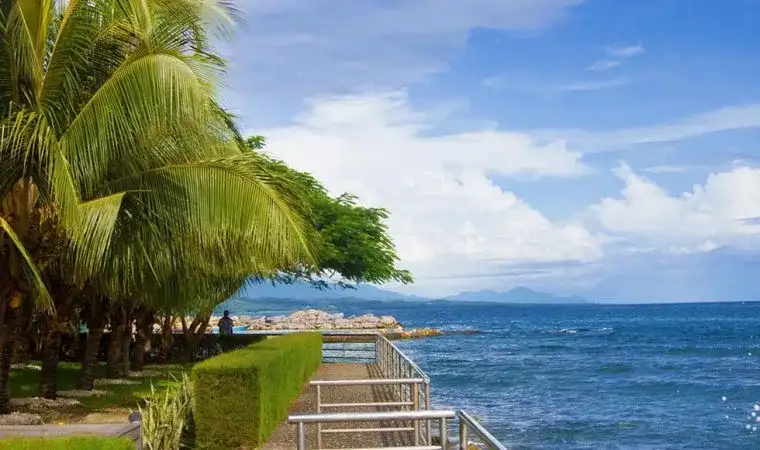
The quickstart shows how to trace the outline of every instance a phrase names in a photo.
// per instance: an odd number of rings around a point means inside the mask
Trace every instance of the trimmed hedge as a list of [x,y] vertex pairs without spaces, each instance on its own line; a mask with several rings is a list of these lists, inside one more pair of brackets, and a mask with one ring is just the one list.
[[67,450],[71,449],[82,450],[134,450],[136,447],[136,443],[128,439],[122,438],[88,437],[61,437],[59,438],[5,438],[0,441],[0,450]]
[[228,449],[243,447],[256,448],[265,443],[277,425],[287,418],[289,407],[302,391],[306,382],[320,365],[322,356],[322,339],[319,333],[301,333],[272,338],[216,357],[197,364],[192,371],[194,398],[194,415],[197,448]]

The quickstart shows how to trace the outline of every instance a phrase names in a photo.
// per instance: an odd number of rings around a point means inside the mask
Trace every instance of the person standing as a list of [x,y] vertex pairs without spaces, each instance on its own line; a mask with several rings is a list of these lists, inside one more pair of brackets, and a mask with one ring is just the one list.
[[231,343],[233,332],[233,328],[234,324],[232,319],[229,315],[229,311],[225,310],[222,318],[218,322],[219,331],[220,337],[220,342],[222,349],[224,352],[228,351],[231,347]]

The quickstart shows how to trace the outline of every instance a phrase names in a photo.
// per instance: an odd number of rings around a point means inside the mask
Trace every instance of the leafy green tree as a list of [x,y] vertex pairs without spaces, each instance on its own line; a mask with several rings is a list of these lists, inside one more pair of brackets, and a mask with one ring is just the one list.
[[[332,284],[349,288],[358,283],[369,283],[380,284],[391,281],[407,284],[414,281],[410,272],[396,267],[399,259],[386,223],[390,213],[385,209],[361,206],[354,195],[346,193],[332,198],[322,184],[310,174],[293,170],[281,161],[265,155],[271,171],[290,181],[296,190],[305,200],[301,213],[310,220],[319,234],[320,249],[318,263],[314,265],[301,265],[296,269],[284,270],[277,277],[278,281],[292,282],[297,280],[311,282],[315,287],[324,288]],[[261,151],[267,143],[264,136],[251,136],[245,141],[251,151]]]
[[[296,266],[314,261],[309,225],[300,214],[299,200],[259,155],[241,151],[239,136],[215,101],[224,64],[209,45],[210,35],[228,33],[235,14],[225,0],[143,0],[37,1],[9,0],[0,4],[0,219],[0,413],[8,412],[8,376],[15,329],[29,299],[35,299],[55,323],[66,323],[72,310],[105,307],[127,311],[143,304],[170,304],[166,282],[191,286],[197,299],[241,273],[255,273],[263,268]],[[49,358],[57,357],[55,334],[46,336]],[[196,273],[201,258],[208,271]],[[45,367],[55,367],[55,361],[46,358]],[[114,327],[128,327],[120,318]],[[230,269],[207,268],[215,263]]]

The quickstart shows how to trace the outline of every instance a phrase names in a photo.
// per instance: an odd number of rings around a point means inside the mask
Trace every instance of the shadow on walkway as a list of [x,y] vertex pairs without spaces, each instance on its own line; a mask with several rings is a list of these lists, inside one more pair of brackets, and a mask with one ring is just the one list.
[[[350,448],[407,446],[413,444],[413,432],[379,432],[323,434],[322,449],[345,449]],[[400,401],[393,386],[322,386],[322,403],[360,403]],[[373,364],[335,363],[324,363],[311,380],[330,380],[382,378],[379,368]],[[275,430],[267,444],[262,447],[263,450],[292,450],[296,448],[296,427],[284,422]],[[291,407],[289,414],[316,414],[316,389],[308,386]],[[399,421],[323,425],[323,429],[349,428],[371,428],[412,427],[412,423]],[[370,412],[399,410],[398,407],[357,407],[355,408],[334,408],[323,410],[323,412]],[[317,425],[307,425],[307,449],[317,449]]]

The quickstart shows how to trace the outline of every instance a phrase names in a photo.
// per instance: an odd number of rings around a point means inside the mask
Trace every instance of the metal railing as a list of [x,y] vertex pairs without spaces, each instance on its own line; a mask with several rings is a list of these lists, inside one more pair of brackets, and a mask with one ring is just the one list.
[[[375,338],[376,363],[384,376],[388,378],[397,379],[407,378],[412,379],[422,379],[423,383],[401,385],[397,385],[395,394],[401,401],[412,402],[419,406],[414,410],[430,410],[430,378],[419,367],[391,342],[383,336],[378,334]],[[431,444],[431,422],[426,422],[424,427],[415,431],[415,442],[419,441],[425,444]]]
[[459,450],[469,450],[470,444],[473,443],[469,440],[470,436],[470,430],[477,437],[480,444],[486,445],[489,450],[507,450],[505,446],[502,444],[476,420],[464,411],[457,411],[457,415],[459,422]]
[[[433,411],[406,411],[359,413],[341,413],[292,416],[287,419],[289,423],[296,425],[297,429],[297,450],[307,450],[305,425],[316,424],[318,428],[323,424],[342,423],[403,421],[417,424],[438,422],[438,442],[422,444],[415,442],[413,446],[401,447],[382,447],[389,450],[448,450],[452,443],[448,431],[448,421],[455,418],[459,419],[459,432],[457,449],[462,450],[469,450],[474,447],[479,449],[483,445],[490,450],[507,450],[505,446],[489,433],[479,422],[463,411],[454,412],[445,410]],[[411,431],[413,428],[395,427],[384,428],[352,428],[323,430],[323,432],[338,433],[361,433]],[[477,437],[478,441],[469,440],[471,430]],[[377,450],[373,447],[352,449],[355,450]],[[318,434],[318,448],[321,448],[321,442]]]
[[[310,424],[347,423],[393,421],[401,421],[417,423],[422,422],[430,424],[434,421],[438,422],[439,435],[442,437],[438,445],[427,444],[404,447],[382,447],[388,450],[449,450],[449,443],[447,436],[447,421],[456,417],[454,411],[397,411],[395,412],[344,413],[305,415],[292,416],[287,419],[289,423],[296,425],[297,429],[297,450],[306,450],[306,438],[305,425]],[[340,433],[355,433],[368,432],[399,431],[400,427],[392,427],[387,429],[375,428],[330,429],[331,432]],[[374,446],[353,450],[375,450]],[[414,428],[406,430],[410,431]]]
[[327,332],[323,334],[323,362],[348,362],[355,363],[372,364],[376,363],[376,343],[377,333],[349,333]]
[[[407,408],[412,411],[419,411],[421,406],[416,386],[425,383],[425,379],[419,378],[389,379],[377,379],[337,380],[321,380],[313,381],[309,384],[316,388],[316,407],[318,416],[326,409],[365,408],[369,407],[378,408],[397,408],[401,410]],[[413,394],[411,400],[372,402],[326,403],[322,401],[323,389],[329,386],[341,387],[346,386],[388,386],[393,388],[406,385]],[[412,427],[393,427],[350,429],[322,429],[321,423],[317,421],[317,448],[322,449],[322,435],[336,433],[369,432],[413,432],[414,445],[419,445],[421,441],[427,442],[426,436],[430,436],[420,426],[419,421],[413,421]]]
[[[323,336],[323,362],[350,362],[376,365],[381,374],[380,378],[360,380],[317,380],[310,383],[317,391],[317,414],[289,416],[288,422],[297,426],[297,450],[306,450],[305,425],[314,424],[317,428],[317,448],[322,449],[322,434],[359,433],[408,432],[413,433],[414,446],[404,447],[384,447],[388,450],[449,450],[451,443],[447,426],[450,419],[458,418],[458,450],[470,450],[472,444],[477,448],[485,447],[492,450],[507,450],[504,446],[475,419],[464,411],[430,410],[430,378],[408,357],[381,333],[332,331],[324,331]],[[391,387],[393,401],[365,403],[322,403],[322,390],[329,386],[349,386],[353,385],[386,386]],[[413,425],[366,428],[338,428],[322,429],[322,424],[376,422],[407,422]],[[398,408],[403,410],[398,411],[323,413],[324,409],[368,408],[369,407]],[[438,442],[434,442],[433,422],[438,424]],[[284,330],[265,334],[287,334],[298,331]],[[377,450],[371,448],[353,450]]]

